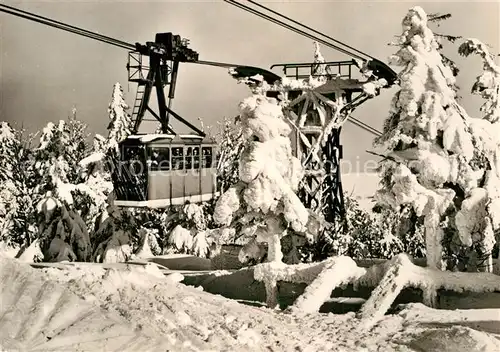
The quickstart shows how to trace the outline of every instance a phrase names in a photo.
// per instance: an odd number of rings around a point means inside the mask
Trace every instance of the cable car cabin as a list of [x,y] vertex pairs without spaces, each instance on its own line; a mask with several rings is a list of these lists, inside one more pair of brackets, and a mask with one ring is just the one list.
[[120,160],[115,164],[115,168],[112,173],[112,179],[116,195],[115,205],[129,207],[141,207],[160,208],[175,205],[207,201],[213,198],[216,193],[216,176],[215,143],[196,135],[180,135],[156,134],[154,135],[132,135],[120,143]]

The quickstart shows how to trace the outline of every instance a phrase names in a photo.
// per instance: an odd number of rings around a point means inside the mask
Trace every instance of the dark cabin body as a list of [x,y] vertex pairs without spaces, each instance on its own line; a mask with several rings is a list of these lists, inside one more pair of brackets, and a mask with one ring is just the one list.
[[112,174],[116,195],[115,205],[127,207],[144,207],[157,208],[188,203],[196,203],[212,199],[216,194],[216,144],[209,139],[196,135],[150,134],[146,135],[132,135],[120,143],[120,159],[116,164]]

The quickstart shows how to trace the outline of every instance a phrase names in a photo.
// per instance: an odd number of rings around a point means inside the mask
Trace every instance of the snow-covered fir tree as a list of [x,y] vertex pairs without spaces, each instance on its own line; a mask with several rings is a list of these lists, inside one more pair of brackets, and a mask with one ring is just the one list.
[[230,186],[235,184],[239,181],[238,173],[239,157],[243,149],[244,145],[242,137],[242,129],[240,124],[237,120],[233,122],[229,119],[225,118],[219,125],[219,130],[215,138],[216,138],[219,146],[219,154],[217,160],[217,173],[218,185],[222,192],[226,191]]
[[29,191],[26,182],[27,177],[26,168],[29,151],[25,146],[22,140],[21,132],[14,129],[7,122],[0,122],[0,247],[16,255],[18,250],[30,242],[35,231],[33,226],[34,218],[31,214],[33,210],[33,205]]
[[121,84],[117,82],[114,84],[111,99],[108,108],[108,114],[109,122],[107,139],[100,135],[94,137],[92,154],[80,161],[80,166],[85,169],[84,177],[86,182],[90,188],[94,190],[99,197],[97,207],[91,210],[94,223],[91,229],[92,232],[97,232],[100,226],[108,215],[106,210],[108,206],[107,199],[113,199],[108,197],[113,190],[111,180],[111,176],[112,168],[116,166],[114,160],[119,156],[118,143],[124,140],[131,132],[131,118],[127,111],[129,108],[125,101]]
[[108,148],[117,150],[118,146],[118,143],[125,139],[131,132],[131,118],[127,111],[129,108],[124,99],[122,86],[118,83],[116,83],[113,88],[112,98],[108,110],[110,121],[108,127]]
[[39,260],[53,261],[66,260],[75,260],[84,261],[90,259],[90,240],[86,225],[79,212],[82,204],[74,203],[78,194],[86,195],[85,202],[92,201],[93,193],[88,187],[80,183],[81,179],[79,161],[85,156],[85,125],[71,116],[68,121],[61,120],[58,124],[50,123],[42,130],[39,145],[31,152],[30,159],[26,172],[28,172],[32,199],[36,207],[35,211],[38,215],[38,230],[35,241],[29,243],[31,248],[27,248],[21,255],[21,259],[30,261],[34,260],[33,255]]
[[108,169],[109,164],[107,164],[105,155],[107,146],[106,139],[100,135],[95,135],[93,143],[92,154],[80,161],[79,165],[81,168],[81,181],[88,189],[92,194],[79,192],[77,202],[80,206],[80,212],[85,220],[90,233],[97,231],[97,229],[107,216],[107,202],[109,194],[113,191],[113,185],[111,181],[111,176]]
[[223,226],[237,227],[244,231],[250,230],[258,242],[264,242],[268,244],[268,251],[267,260],[281,262],[283,257],[280,241],[287,233],[288,229],[307,235],[310,226],[309,219],[309,212],[300,201],[295,192],[302,177],[303,171],[299,160],[292,155],[291,146],[288,136],[290,129],[289,125],[285,122],[281,108],[274,99],[268,98],[263,95],[256,94],[244,100],[240,105],[241,117],[245,146],[239,162],[239,182],[231,187],[218,199],[214,213],[214,221]]
[[438,50],[439,44],[427,24],[427,16],[421,7],[413,7],[403,21],[403,33],[400,38],[400,49],[392,58],[393,63],[404,68],[399,75],[401,89],[394,96],[389,117],[386,121],[383,136],[376,141],[386,158],[381,164],[383,187],[377,194],[378,201],[396,207],[407,204],[412,206],[418,216],[423,216],[424,220],[427,263],[430,267],[442,269],[446,267],[443,258],[443,241],[447,238],[459,239],[462,246],[472,247],[474,242],[482,244],[477,249],[480,254],[487,256],[492,247],[492,224],[484,212],[488,197],[487,186],[496,184],[496,155],[498,148],[496,137],[490,134],[496,126],[486,126],[487,120],[471,119],[457,102],[454,88],[455,80],[452,70],[444,62]]
[[314,46],[314,63],[312,73],[316,76],[323,76],[323,78],[327,78],[327,76],[332,76],[331,70],[330,69],[325,63],[326,61],[321,52],[319,43],[315,41],[313,44]]
[[500,66],[494,61],[494,57],[489,51],[488,46],[476,39],[467,39],[459,48],[459,53],[464,56],[468,56],[473,54],[478,55],[483,59],[483,70],[482,75],[478,76],[472,88],[472,93],[475,94],[480,95],[485,101],[481,107],[481,111],[483,114],[483,118],[492,123],[494,123],[500,120]]
[[[117,82],[114,86],[108,109],[109,119],[107,138],[97,135],[94,139],[93,153],[81,162],[87,171],[87,184],[101,196],[92,227],[93,249],[93,259],[99,261],[113,261],[129,259],[133,249],[132,239],[137,237],[136,229],[127,224],[128,219],[134,218],[133,211],[119,209],[113,205],[114,195],[111,180],[111,173],[119,154],[118,144],[131,134],[131,118],[127,111],[129,107],[125,101],[121,84]],[[108,255],[106,251],[111,251]]]
[[137,235],[138,226],[132,213],[126,209],[122,209],[113,205],[113,199],[114,195],[112,193],[109,195],[108,206],[106,210],[107,216],[102,222],[97,230],[92,236],[93,240],[92,245],[92,261],[108,263],[123,262],[131,259],[133,254],[133,244],[132,237]]

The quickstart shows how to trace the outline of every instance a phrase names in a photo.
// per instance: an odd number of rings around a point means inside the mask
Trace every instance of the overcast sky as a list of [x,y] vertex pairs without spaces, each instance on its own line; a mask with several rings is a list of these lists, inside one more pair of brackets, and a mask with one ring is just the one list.
[[[88,124],[90,132],[105,134],[108,121],[107,110],[114,82],[119,82],[123,85],[127,100],[131,102],[134,98],[136,86],[127,82],[127,51],[5,14],[0,13],[0,53],[0,120],[22,124],[31,131],[40,130],[47,122],[65,119],[76,104],[79,118]],[[199,52],[201,60],[229,62],[268,68],[274,63],[287,62],[308,62],[312,60],[313,46],[310,40],[218,0],[206,1],[55,1],[7,1],[6,4],[132,43],[153,41],[156,32],[173,32],[191,40],[191,48]],[[410,7],[420,5],[429,13],[450,13],[454,16],[435,29],[439,32],[477,38],[491,45],[493,53],[499,52],[499,2],[462,2],[316,1],[267,1],[266,5],[384,61],[396,50],[386,44],[401,33],[401,21]],[[236,84],[225,69],[187,64],[181,66],[173,108],[182,116],[197,124],[197,118],[202,117],[207,125],[213,125],[225,116],[232,117],[237,114],[237,104],[249,93],[246,86]],[[464,105],[472,116],[478,115],[479,98],[470,98],[468,93],[475,77],[481,72],[481,61],[476,58],[458,58],[456,45],[446,44],[445,53],[456,60],[461,69],[459,84],[463,88]],[[354,163],[362,163],[372,158],[363,151],[370,149],[373,136],[353,125],[346,125],[343,131],[344,157]],[[353,114],[379,130],[387,114],[390,99],[395,91],[385,91],[382,96],[367,102]],[[346,58],[331,49],[322,48],[325,58],[332,61]]]

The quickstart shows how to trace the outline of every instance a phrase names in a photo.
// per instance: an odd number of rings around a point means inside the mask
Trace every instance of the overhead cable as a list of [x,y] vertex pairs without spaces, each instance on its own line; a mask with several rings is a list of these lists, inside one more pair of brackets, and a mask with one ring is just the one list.
[[287,24],[279,20],[250,7],[237,2],[233,0],[223,0],[232,5],[240,8],[244,10],[257,16],[279,25],[296,33],[306,37],[326,46],[334,49],[349,56],[354,56],[366,62],[366,58],[363,58],[358,55],[353,55],[353,53],[349,51],[331,43],[320,38],[312,34],[308,33],[289,24]]
[[58,29],[66,31],[71,33],[80,35],[88,38],[96,40],[125,49],[130,50],[135,50],[135,45],[90,31],[45,17],[41,16],[6,5],[0,3],[0,12],[4,12],[12,15],[26,19],[42,24]]
[[[373,59],[372,56],[357,49],[344,43],[313,28],[282,14],[263,5],[252,0],[246,0],[250,3],[254,5],[264,9],[277,16],[281,17],[310,31],[317,34],[322,36],[353,51],[351,55],[356,57],[360,59],[364,59],[368,58]],[[353,53],[356,52],[362,56],[359,56]]]

